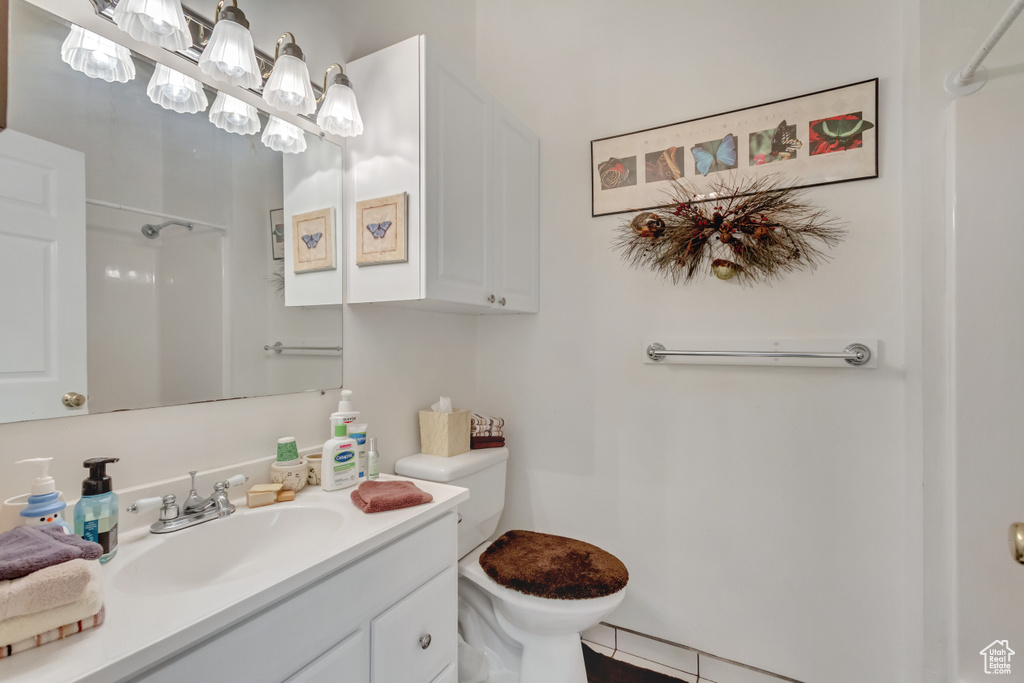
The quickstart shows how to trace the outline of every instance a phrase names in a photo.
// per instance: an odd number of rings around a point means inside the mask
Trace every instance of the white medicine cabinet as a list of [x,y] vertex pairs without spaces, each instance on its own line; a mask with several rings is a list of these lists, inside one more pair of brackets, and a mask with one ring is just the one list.
[[[538,138],[469,75],[444,58],[425,36],[418,36],[349,63],[346,70],[359,94],[359,106],[367,128],[362,136],[348,140],[346,223],[353,228],[345,231],[344,260],[347,304],[393,302],[435,310],[471,313],[537,313],[539,304],[538,267],[539,233]],[[407,262],[357,266],[357,230],[367,230],[356,209],[357,202],[406,194],[407,218]]]

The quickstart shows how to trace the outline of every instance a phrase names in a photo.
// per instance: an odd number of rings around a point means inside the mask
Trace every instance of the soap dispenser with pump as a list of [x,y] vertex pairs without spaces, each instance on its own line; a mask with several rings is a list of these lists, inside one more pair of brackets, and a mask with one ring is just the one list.
[[60,499],[60,492],[56,491],[54,479],[48,475],[48,467],[53,458],[47,457],[19,460],[16,464],[33,463],[39,465],[39,476],[34,479],[26,506],[18,512],[25,526],[38,526],[55,525],[60,527],[68,534],[74,533],[71,527],[62,517],[67,504]]
[[106,563],[116,555],[118,540],[118,495],[112,491],[112,479],[105,471],[106,464],[118,462],[119,458],[94,458],[83,461],[83,466],[90,470],[89,476],[82,482],[82,497],[75,506],[74,517],[74,531],[86,540],[98,543],[103,547],[103,554],[99,559],[101,563]]

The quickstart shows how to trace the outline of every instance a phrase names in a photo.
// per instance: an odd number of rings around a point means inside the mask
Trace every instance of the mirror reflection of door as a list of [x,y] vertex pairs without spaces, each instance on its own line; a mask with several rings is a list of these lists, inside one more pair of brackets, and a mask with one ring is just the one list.
[[0,414],[7,420],[39,419],[73,414],[82,408],[70,408],[61,401],[64,393],[73,392],[87,396],[85,269],[85,161],[82,153],[11,130],[0,132]]

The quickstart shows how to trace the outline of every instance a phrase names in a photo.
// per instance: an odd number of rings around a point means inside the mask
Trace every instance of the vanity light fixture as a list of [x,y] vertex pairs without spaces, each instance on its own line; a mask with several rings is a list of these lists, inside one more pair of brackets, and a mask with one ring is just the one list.
[[[263,98],[269,105],[289,114],[298,115],[310,115],[316,110],[316,100],[310,82],[310,77],[301,48],[296,44],[294,35],[288,31],[281,35],[276,44],[274,65],[263,90]],[[286,43],[286,37],[291,39]]]
[[209,113],[209,120],[217,127],[228,132],[243,135],[256,134],[260,129],[260,122],[256,108],[222,92],[219,92]]
[[174,51],[187,49],[192,43],[190,32],[187,26],[180,0],[120,0],[114,9],[113,18],[116,25],[136,40],[140,40],[152,45]]
[[307,146],[304,132],[300,128],[271,115],[261,138],[263,143],[271,149],[278,152],[294,154],[305,152]]
[[[335,63],[328,68],[324,76],[324,94],[321,98],[322,104],[317,117],[317,125],[326,132],[344,137],[349,137],[361,135],[363,131],[363,125],[357,104],[355,95],[350,81],[339,64]],[[328,76],[336,66],[339,72],[334,76],[332,84],[328,88]]]
[[181,113],[195,113],[205,110],[208,105],[208,100],[202,86],[197,80],[173,70],[161,63],[157,63],[147,88],[147,94],[152,102],[164,108]]
[[249,30],[249,24],[244,14],[237,6],[236,0],[231,0],[234,6],[224,7],[225,0],[220,0],[217,6],[213,31],[197,63],[202,71],[213,78],[231,84],[254,90],[258,90],[263,83],[256,57],[253,40]]
[[70,32],[61,49],[61,59],[76,70],[90,77],[101,79],[107,82],[128,82],[135,77],[135,67],[128,49],[110,40],[72,23]]

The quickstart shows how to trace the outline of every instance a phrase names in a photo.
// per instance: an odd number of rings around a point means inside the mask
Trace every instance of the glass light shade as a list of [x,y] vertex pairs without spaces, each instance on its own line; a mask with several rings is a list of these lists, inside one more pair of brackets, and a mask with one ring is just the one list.
[[71,31],[61,47],[61,59],[76,70],[90,77],[104,80],[108,82],[128,82],[135,77],[135,68],[128,49],[77,25],[72,25]]
[[233,97],[221,92],[217,96],[210,110],[209,119],[214,125],[223,130],[233,133],[243,135],[256,134],[260,129],[260,122],[256,108]]
[[180,0],[120,0],[114,10],[113,18],[116,25],[135,39],[170,50],[186,50],[191,44],[191,36],[186,23]]
[[304,61],[294,56],[283,54],[278,57],[263,91],[263,98],[270,105],[288,114],[306,115],[315,112],[316,104],[307,67]]
[[198,64],[203,72],[220,81],[250,89],[258,90],[262,83],[262,79],[256,58],[252,36],[246,27],[229,19],[223,18],[215,25],[208,43],[201,54]]
[[307,147],[304,131],[299,128],[276,117],[271,116],[261,138],[263,143],[272,150],[284,153],[300,153],[305,151]]
[[354,92],[350,87],[340,83],[335,83],[328,88],[319,113],[317,117],[317,123],[325,132],[345,137],[349,137],[361,135],[363,131],[363,124],[358,109]]
[[208,100],[201,84],[194,79],[158,63],[146,89],[150,100],[164,108],[181,113],[195,113],[205,110],[208,105]]

